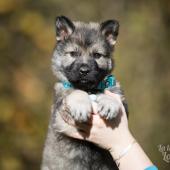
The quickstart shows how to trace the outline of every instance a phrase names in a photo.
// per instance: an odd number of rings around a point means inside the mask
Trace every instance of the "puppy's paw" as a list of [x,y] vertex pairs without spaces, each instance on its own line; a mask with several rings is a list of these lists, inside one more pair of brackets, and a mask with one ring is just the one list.
[[110,96],[103,94],[102,94],[98,96],[96,101],[98,104],[98,112],[100,115],[101,116],[105,118],[106,119],[111,119],[115,118],[118,114],[121,106],[119,102],[114,98]]
[[90,118],[92,111],[92,107],[90,99],[87,93],[83,91],[79,90],[76,90],[71,93],[71,94],[66,97],[66,104],[68,108],[70,114],[73,118],[76,121],[81,122],[85,122]]

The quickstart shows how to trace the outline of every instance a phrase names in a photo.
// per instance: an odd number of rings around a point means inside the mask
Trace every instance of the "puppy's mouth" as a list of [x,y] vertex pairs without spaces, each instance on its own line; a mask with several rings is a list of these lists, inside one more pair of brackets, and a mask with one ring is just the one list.
[[82,78],[80,78],[79,82],[83,84],[91,83],[91,81],[84,77]]
[[88,82],[88,80],[84,79],[83,79],[79,81],[83,84],[89,83]]

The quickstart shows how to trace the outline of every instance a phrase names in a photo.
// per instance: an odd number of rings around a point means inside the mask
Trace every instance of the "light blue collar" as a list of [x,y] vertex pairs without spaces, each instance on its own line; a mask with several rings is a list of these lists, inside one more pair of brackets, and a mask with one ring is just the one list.
[[[109,76],[106,76],[104,80],[100,82],[97,88],[97,90],[105,91],[104,90],[104,89],[114,87],[116,84],[116,80],[115,76],[111,75],[107,75]],[[74,87],[73,86],[70,82],[66,81],[63,81],[62,83],[65,89],[69,89]]]

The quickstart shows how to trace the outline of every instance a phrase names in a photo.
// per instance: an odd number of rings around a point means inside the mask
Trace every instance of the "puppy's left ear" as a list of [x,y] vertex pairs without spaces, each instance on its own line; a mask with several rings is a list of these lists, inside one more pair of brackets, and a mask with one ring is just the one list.
[[115,20],[108,20],[106,21],[102,23],[101,22],[100,29],[101,33],[105,36],[107,41],[108,41],[111,46],[115,45],[116,41],[119,31],[119,22]]

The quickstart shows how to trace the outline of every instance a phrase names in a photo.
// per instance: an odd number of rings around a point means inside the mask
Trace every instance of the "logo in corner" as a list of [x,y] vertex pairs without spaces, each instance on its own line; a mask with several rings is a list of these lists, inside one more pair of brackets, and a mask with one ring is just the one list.
[[159,144],[158,147],[159,152],[161,152],[163,157],[163,159],[166,163],[170,163],[170,145],[169,144],[167,145]]

